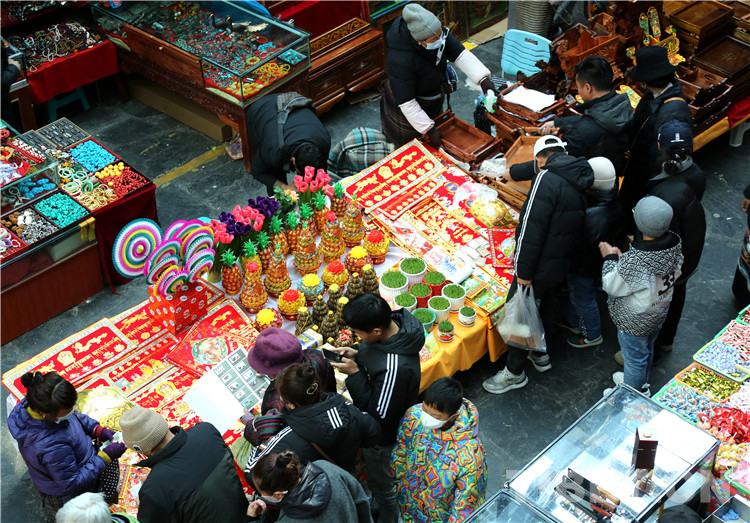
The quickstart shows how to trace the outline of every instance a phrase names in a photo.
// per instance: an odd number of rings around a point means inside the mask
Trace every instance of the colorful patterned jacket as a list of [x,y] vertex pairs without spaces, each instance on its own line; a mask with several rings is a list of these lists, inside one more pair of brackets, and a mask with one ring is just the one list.
[[455,424],[447,430],[426,430],[421,423],[422,405],[418,404],[407,410],[398,432],[398,440],[391,457],[392,469],[397,485],[397,495],[405,523],[416,522],[436,522],[455,523],[463,521],[484,501],[487,479],[487,469],[484,449],[479,438],[478,411],[469,400],[465,399]]

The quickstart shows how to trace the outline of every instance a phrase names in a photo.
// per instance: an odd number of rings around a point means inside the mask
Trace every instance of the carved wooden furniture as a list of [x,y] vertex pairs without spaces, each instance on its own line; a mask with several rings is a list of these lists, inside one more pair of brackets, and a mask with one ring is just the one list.
[[449,154],[470,165],[470,170],[477,170],[483,161],[494,156],[502,151],[502,144],[499,140],[456,117],[452,111],[447,111],[435,117],[435,123],[443,136],[443,147]]
[[750,44],[729,36],[727,36],[694,56],[693,62],[707,71],[727,77],[727,83],[732,84],[733,89],[729,96],[729,101],[733,102],[741,100],[750,95]]
[[561,65],[568,78],[575,78],[574,67],[590,56],[596,55],[604,57],[612,66],[615,73],[615,78],[623,77],[623,73],[617,66],[617,51],[620,39],[615,35],[604,35],[598,36],[591,30],[579,23],[574,26],[552,42],[552,46],[560,59]]
[[723,2],[713,1],[691,2],[682,8],[675,11],[669,17],[670,21],[676,28],[678,37],[681,43],[682,54],[687,56],[705,48],[716,40],[730,31],[732,25],[734,9],[729,5]]

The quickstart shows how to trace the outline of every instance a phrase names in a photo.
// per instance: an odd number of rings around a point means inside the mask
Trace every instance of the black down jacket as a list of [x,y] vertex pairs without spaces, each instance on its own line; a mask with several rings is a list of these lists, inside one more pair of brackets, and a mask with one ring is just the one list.
[[639,200],[646,195],[646,186],[650,178],[657,174],[661,169],[658,159],[658,150],[657,145],[659,128],[668,121],[676,119],[692,125],[692,117],[688,104],[684,101],[675,100],[667,101],[674,98],[684,98],[681,85],[676,79],[656,98],[649,91],[644,95],[636,108],[630,129],[630,139],[632,144],[630,161],[625,172],[620,197],[626,211],[632,209]]
[[583,235],[583,242],[580,249],[576,251],[571,269],[572,273],[582,276],[597,278],[601,277],[603,259],[598,246],[600,242],[605,241],[614,245],[617,238],[624,228],[625,222],[624,214],[617,198],[617,189],[607,190],[591,190],[586,193],[587,201],[587,207],[585,213]]
[[[689,168],[678,174],[661,179],[653,180],[648,186],[648,194],[658,197],[669,203],[673,210],[673,217],[669,229],[678,235],[682,241],[682,252],[684,259],[678,283],[685,282],[696,270],[700,260],[705,240],[706,228],[705,214],[699,198],[695,191],[694,186],[705,187],[705,175],[697,165],[692,164]],[[703,183],[699,183],[702,177]]]
[[446,60],[455,61],[464,50],[460,42],[451,34],[447,35],[445,48],[440,62],[436,65],[437,50],[428,50],[418,44],[411,35],[403,18],[399,17],[393,23],[387,33],[386,40],[388,48],[386,58],[386,66],[391,87],[397,104],[399,105],[417,98],[428,98],[442,94],[445,82]]
[[250,458],[245,469],[246,477],[251,478],[252,469],[261,457],[270,452],[294,451],[303,463],[324,458],[310,442],[316,443],[339,467],[351,472],[359,449],[363,447],[372,447],[378,443],[381,431],[379,423],[371,416],[362,412],[352,404],[346,403],[339,394],[324,393],[322,401],[315,404],[299,407],[284,413],[284,421],[288,425],[267,441],[265,449]]
[[331,137],[313,110],[307,107],[294,109],[289,114],[283,128],[284,145],[280,148],[278,133],[278,113],[276,100],[279,94],[271,94],[262,97],[248,108],[246,118],[248,135],[255,148],[251,166],[251,176],[267,187],[268,194],[272,194],[274,182],[278,180],[286,184],[286,167],[297,148],[306,143],[314,144],[321,152],[321,158],[325,161],[328,157],[331,146]]
[[626,94],[618,94],[613,90],[605,95],[585,103],[576,105],[575,109],[582,115],[555,118],[554,123],[562,132],[563,138],[567,143],[566,150],[570,156],[590,158],[601,156],[608,158],[614,165],[618,174],[622,174],[624,166],[624,154],[629,145],[628,137],[625,128],[633,117],[633,109]]
[[[585,158],[575,158],[559,151],[549,157],[543,170],[534,177],[526,202],[522,206],[519,224],[516,229],[516,247],[514,263],[517,277],[522,279],[555,282],[563,281],[567,273],[574,253],[581,243],[586,199],[585,191],[593,184],[594,176],[592,169]],[[527,179],[533,162],[511,166],[510,175],[516,181]]]

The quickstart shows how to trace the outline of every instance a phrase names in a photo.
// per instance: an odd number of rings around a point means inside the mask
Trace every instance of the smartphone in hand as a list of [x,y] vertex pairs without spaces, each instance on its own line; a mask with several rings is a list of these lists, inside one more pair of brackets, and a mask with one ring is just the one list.
[[333,362],[337,363],[341,363],[341,357],[338,353],[328,349],[324,348],[321,349],[325,358],[330,361]]

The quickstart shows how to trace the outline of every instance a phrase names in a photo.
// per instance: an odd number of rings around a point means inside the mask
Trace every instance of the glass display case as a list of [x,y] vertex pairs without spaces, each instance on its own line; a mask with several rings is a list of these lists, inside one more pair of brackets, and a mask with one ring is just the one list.
[[509,522],[518,523],[550,523],[554,521],[518,495],[511,491],[504,489],[498,492],[478,509],[472,515],[467,521],[473,523],[505,523]]
[[[562,495],[559,487],[569,478],[576,478],[595,494],[605,491],[610,495],[606,500],[617,499],[612,521],[646,521],[668,497],[689,480],[696,492],[708,487],[718,444],[715,438],[627,386],[619,385],[603,398],[511,479],[506,487],[556,521],[567,522],[595,522],[598,515],[587,502]],[[655,465],[652,472],[633,468],[632,463],[636,429],[654,434],[658,442],[655,455]],[[511,521],[493,515],[498,514],[504,499],[494,496],[476,512],[470,521],[497,522]]]
[[243,107],[249,105],[255,98],[288,81],[309,68],[310,64],[309,34],[292,26],[233,3],[221,1],[216,2],[184,3],[158,1],[154,2],[124,2],[116,8],[98,3],[92,6],[93,13],[100,27],[114,43],[149,60],[157,61],[166,74],[173,73]]

